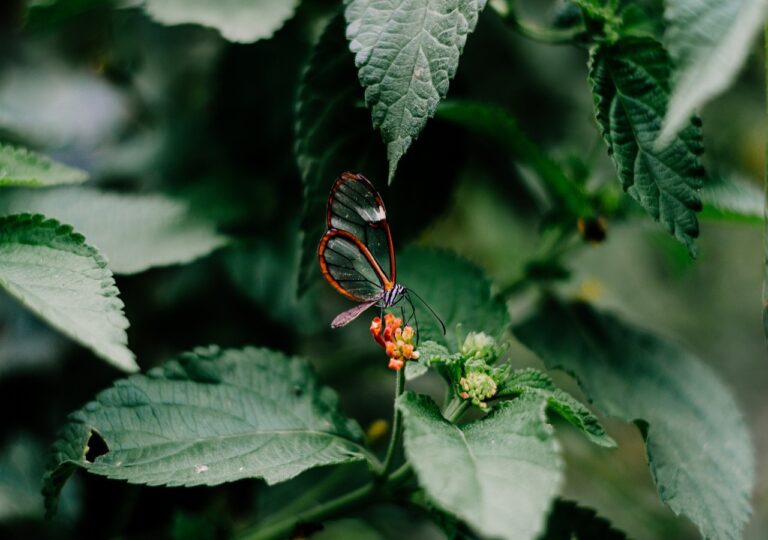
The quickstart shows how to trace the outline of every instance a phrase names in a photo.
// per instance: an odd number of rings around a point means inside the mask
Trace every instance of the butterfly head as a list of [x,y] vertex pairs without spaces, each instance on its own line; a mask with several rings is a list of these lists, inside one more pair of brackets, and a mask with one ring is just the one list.
[[396,304],[403,296],[406,292],[406,288],[399,284],[395,283],[390,289],[385,291],[382,296],[380,303],[381,307],[387,308],[392,306]]

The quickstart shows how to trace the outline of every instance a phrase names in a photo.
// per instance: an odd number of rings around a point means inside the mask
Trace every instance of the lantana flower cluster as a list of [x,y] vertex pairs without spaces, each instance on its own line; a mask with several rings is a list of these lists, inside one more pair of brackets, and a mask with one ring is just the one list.
[[417,360],[420,356],[419,352],[415,349],[415,333],[412,327],[407,325],[403,327],[403,322],[401,318],[396,317],[390,313],[384,315],[383,326],[381,317],[375,317],[371,322],[370,330],[375,340],[384,348],[389,359],[389,368],[397,371],[403,368],[406,360]]

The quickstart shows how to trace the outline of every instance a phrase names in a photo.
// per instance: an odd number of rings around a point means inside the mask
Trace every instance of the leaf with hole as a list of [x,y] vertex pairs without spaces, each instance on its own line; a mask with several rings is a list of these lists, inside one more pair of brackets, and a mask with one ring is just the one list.
[[549,369],[562,369],[574,375],[589,398],[605,413],[638,424],[645,438],[649,465],[661,499],[677,514],[684,514],[696,524],[705,538],[739,539],[751,511],[750,498],[754,483],[754,458],[749,435],[733,396],[717,377],[695,357],[668,342],[582,303],[566,303],[549,298],[532,317],[514,330],[516,336],[541,357]]
[[[263,478],[269,485],[285,481],[310,468],[364,460],[368,454],[361,444],[362,432],[356,422],[342,416],[338,410],[338,398],[331,389],[319,385],[309,362],[264,349],[249,348],[225,350],[211,347],[197,349],[146,373],[120,380],[70,417],[55,443],[47,469],[44,487],[47,508],[54,511],[58,492],[75,469],[82,468],[92,473],[139,484],[174,486],[214,485],[246,478]],[[92,452],[95,441],[101,445],[101,452]]]
[[0,217],[0,286],[50,325],[91,350],[98,356],[122,370],[129,371],[139,370],[133,354],[127,347],[126,329],[129,325],[123,313],[123,305],[106,261],[95,248],[85,243],[84,237],[68,226],[40,215],[21,214]]
[[380,130],[386,144],[389,163],[389,183],[393,179],[398,162],[435,112],[439,102],[446,96],[450,80],[454,77],[468,34],[474,30],[486,0],[452,0],[435,2],[431,0],[347,0],[345,12],[350,50],[354,53],[360,82],[365,88],[365,102],[371,110],[374,127]]
[[702,207],[698,191],[703,183],[704,170],[700,159],[703,149],[700,124],[692,121],[665,148],[657,148],[656,141],[668,105],[670,62],[669,57],[660,44],[650,38],[629,38],[612,45],[599,45],[591,52],[589,77],[592,88],[596,118],[616,167],[621,184],[625,191],[644,208],[653,219],[660,222],[670,233],[687,247],[691,255],[695,255],[694,239],[700,234],[696,214]]
[[545,402],[538,398],[527,396],[498,404],[486,417],[459,427],[443,418],[435,403],[427,396],[407,392],[398,399],[397,406],[403,415],[405,452],[414,468],[420,484],[435,503],[445,511],[453,513],[483,535],[512,540],[534,539],[542,531],[549,508],[562,483],[562,461],[552,427],[546,423]]
[[46,187],[61,184],[75,184],[85,182],[88,178],[88,174],[84,171],[52,160],[40,154],[24,148],[0,144],[0,186]]

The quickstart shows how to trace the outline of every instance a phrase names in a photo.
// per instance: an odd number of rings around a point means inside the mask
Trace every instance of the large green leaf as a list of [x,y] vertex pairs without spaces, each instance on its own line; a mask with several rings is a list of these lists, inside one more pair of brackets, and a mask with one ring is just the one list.
[[332,20],[321,36],[303,76],[298,96],[295,151],[304,187],[305,207],[302,225],[303,241],[299,277],[299,291],[305,290],[312,280],[312,269],[317,267],[317,246],[325,230],[325,206],[333,180],[346,170],[359,170],[370,176],[377,170],[385,170],[384,154],[381,142],[372,128],[367,111],[358,104],[362,99],[353,60],[349,55],[345,38],[343,16],[339,15]]
[[684,514],[697,524],[705,538],[738,539],[750,514],[750,499],[754,478],[754,461],[749,435],[733,397],[714,374],[694,356],[659,338],[581,303],[565,303],[549,298],[533,317],[514,330],[518,338],[540,356],[548,367],[564,369],[575,376],[587,395],[606,413],[638,424],[645,437],[650,468],[661,498],[677,514]]
[[615,163],[622,186],[649,214],[695,254],[693,239],[700,234],[695,212],[702,210],[698,193],[704,174],[700,156],[703,151],[700,125],[692,122],[663,149],[655,144],[668,103],[670,62],[667,54],[658,42],[648,38],[635,38],[621,41],[613,45],[600,45],[592,51],[590,62],[590,79],[594,98],[596,117],[606,143]]
[[435,112],[440,100],[446,96],[450,81],[456,73],[460,56],[469,33],[473,31],[487,0],[347,0],[345,13],[350,50],[354,53],[360,81],[365,88],[365,100],[372,113],[373,125],[380,130],[387,147],[389,163],[389,182],[393,179],[398,162]]
[[285,481],[312,467],[363,460],[367,454],[361,445],[362,433],[357,423],[339,414],[337,396],[333,391],[318,384],[310,365],[305,361],[268,350],[252,348],[225,350],[212,347],[197,349],[146,373],[118,381],[113,387],[99,393],[95,400],[73,414],[56,441],[45,479],[44,491],[48,509],[54,509],[58,492],[77,466],[96,474],[140,484],[176,486],[213,485],[245,478],[262,478],[269,484]]
[[85,243],[85,238],[68,226],[40,215],[23,214],[0,217],[0,286],[44,320],[60,331],[92,350],[95,354],[121,369],[128,371],[138,370],[133,353],[126,347],[128,322],[123,313],[123,304],[105,260],[96,249]]
[[606,520],[598,516],[595,511],[588,508],[582,507],[571,501],[558,500],[553,506],[548,519],[546,531],[539,540],[591,540],[595,539],[606,540],[626,540],[626,534],[616,529]]
[[206,220],[192,215],[183,203],[158,194],[120,194],[82,188],[59,188],[43,191],[24,189],[6,190],[7,195],[0,200],[0,214],[12,214],[26,212],[50,215],[73,226],[87,237],[89,242],[106,255],[110,269],[119,274],[132,274],[154,267],[186,262],[207,254],[226,243],[227,239],[216,232],[214,225]]
[[696,110],[729,86],[742,66],[763,23],[767,4],[765,0],[666,0],[666,18],[668,23],[664,41],[675,64],[674,84],[662,130],[659,136],[659,144],[666,144],[682,129],[686,126],[690,117]]
[[83,182],[88,179],[88,175],[85,171],[56,162],[42,155],[24,148],[0,144],[0,186],[14,186],[45,187],[60,184],[74,184]]
[[456,255],[446,251],[417,248],[409,248],[398,257],[398,278],[403,284],[423,298],[441,318],[446,326],[446,336],[443,335],[439,325],[429,311],[417,298],[413,298],[416,307],[421,341],[433,341],[454,351],[469,331],[483,332],[497,337],[505,330],[509,320],[505,303],[491,296],[491,284],[479,268]]
[[562,463],[552,427],[546,423],[545,404],[541,399],[523,397],[499,404],[487,417],[460,427],[453,425],[443,418],[434,402],[428,397],[408,392],[399,398],[397,404],[404,417],[404,440],[406,453],[416,472],[420,484],[437,505],[460,518],[482,534],[497,538],[520,540],[533,539],[542,531],[550,504],[558,491],[562,480]]
[[530,368],[513,371],[509,378],[499,385],[497,396],[530,394],[541,398],[546,401],[548,410],[562,418],[584,433],[590,441],[600,446],[607,447],[615,447],[616,443],[607,433],[599,421],[589,409],[565,391],[556,387],[550,377],[538,370]]
[[701,192],[701,197],[704,207],[701,213],[701,219],[712,219],[760,225],[764,223],[764,192],[755,184],[746,178],[732,177],[709,178]]
[[172,25],[192,23],[215,28],[227,39],[234,42],[251,42],[270,37],[292,16],[300,0],[145,0],[144,8],[151,17],[163,24]]

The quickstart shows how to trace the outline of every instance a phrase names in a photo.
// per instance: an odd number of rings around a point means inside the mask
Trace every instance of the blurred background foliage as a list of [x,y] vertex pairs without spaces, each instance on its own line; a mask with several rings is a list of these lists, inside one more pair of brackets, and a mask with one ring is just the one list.
[[[190,263],[116,276],[130,325],[129,344],[143,370],[197,345],[239,346],[253,344],[307,356],[342,397],[343,409],[366,426],[391,414],[391,375],[362,322],[332,333],[327,322],[347,304],[315,275],[297,298],[303,201],[301,177],[294,153],[297,94],[312,47],[339,6],[332,0],[307,0],[273,37],[250,44],[229,43],[217,31],[193,25],[163,26],[151,20],[134,2],[98,0],[5,0],[0,6],[0,141],[23,144],[92,173],[89,185],[120,193],[167,194],[190,205],[194,217],[214,222],[229,245]],[[764,538],[768,525],[768,431],[768,370],[760,318],[761,226],[703,220],[697,261],[621,194],[595,125],[586,74],[587,50],[536,43],[521,37],[493,10],[487,9],[469,40],[448,96],[496,104],[518,122],[520,129],[587,185],[605,185],[622,211],[607,223],[605,242],[570,245],[566,268],[544,268],[568,294],[586,297],[680,342],[712,366],[732,388],[752,430],[759,458],[755,510],[746,538]],[[44,522],[39,485],[46,450],[66,415],[122,374],[46,326],[2,292],[0,314],[0,538],[221,538],[259,516],[291,511],[315,497],[306,487],[322,485],[335,470],[316,470],[270,490],[257,481],[194,489],[139,487],[84,474],[68,486],[56,521]],[[362,171],[383,190],[398,248],[412,243],[449,248],[482,266],[501,289],[530,274],[548,234],[541,224],[548,213],[529,171],[508,150],[437,115],[402,162],[393,185],[387,188],[383,144],[378,167]],[[695,528],[660,504],[646,466],[642,438],[633,426],[606,420],[620,448],[608,451],[589,444],[565,427],[559,430],[568,462],[566,496],[589,505],[636,539],[697,538]],[[757,47],[735,86],[703,110],[707,168],[711,173],[740,176],[758,186],[764,159],[762,56]],[[441,538],[441,532],[421,515],[394,506],[372,509],[330,526],[316,538]],[[545,23],[568,16],[561,2],[521,2],[526,14]],[[522,346],[512,349],[513,362],[538,365]],[[511,303],[513,313],[524,308],[531,295],[520,294]],[[661,12],[661,2],[641,2],[650,12]],[[570,378],[559,375],[558,382],[578,393]],[[428,377],[415,385],[428,388],[436,383]],[[75,204],[77,197],[62,197],[59,205]],[[361,156],[349,156],[351,169]]]

